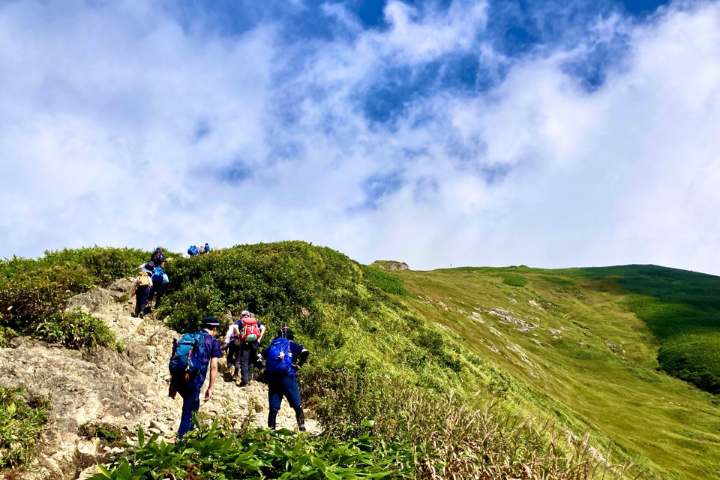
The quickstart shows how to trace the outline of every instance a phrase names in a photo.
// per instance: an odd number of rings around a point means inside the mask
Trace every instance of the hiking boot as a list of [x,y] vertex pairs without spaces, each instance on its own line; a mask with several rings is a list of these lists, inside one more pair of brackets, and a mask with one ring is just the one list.
[[305,424],[301,424],[298,428],[299,431],[301,432],[305,432],[306,430],[306,428]]
[[140,313],[139,313],[137,318],[143,319],[144,317],[144,313],[142,312]]
[[247,387],[249,384],[246,382],[240,382],[239,385],[239,387],[244,388],[242,387]]

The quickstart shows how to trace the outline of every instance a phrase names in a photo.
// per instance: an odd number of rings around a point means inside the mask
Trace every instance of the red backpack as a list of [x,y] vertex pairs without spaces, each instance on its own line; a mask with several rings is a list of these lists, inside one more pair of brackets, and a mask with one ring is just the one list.
[[243,318],[240,330],[240,340],[243,342],[256,342],[260,336],[260,332],[257,319],[252,317]]

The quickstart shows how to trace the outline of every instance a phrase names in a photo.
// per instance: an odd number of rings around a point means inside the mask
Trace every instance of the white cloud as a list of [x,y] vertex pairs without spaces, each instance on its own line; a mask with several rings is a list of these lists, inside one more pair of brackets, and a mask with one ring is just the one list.
[[[0,6],[0,199],[5,207],[0,220],[0,255],[38,255],[45,248],[99,244],[150,247],[160,244],[182,251],[191,243],[230,244],[298,238],[334,247],[363,262],[394,257],[422,269],[464,264],[487,265],[583,266],[628,263],[653,263],[719,273],[720,150],[720,5],[703,3],[667,10],[649,24],[634,25],[617,16],[598,22],[594,36],[610,39],[615,31],[629,36],[630,55],[599,89],[590,94],[563,70],[566,60],[584,54],[586,47],[560,47],[515,61],[497,53],[483,35],[487,19],[487,4],[455,2],[448,11],[417,9],[393,0],[384,10],[388,28],[358,33],[358,23],[338,5],[325,6],[325,14],[341,21],[354,36],[332,41],[313,40],[300,47],[285,44],[275,25],[264,25],[235,38],[194,34],[153,4],[133,2],[60,10],[45,2],[22,1]],[[392,129],[369,122],[357,100],[392,66],[415,67],[455,52],[475,52],[483,62],[511,67],[499,87],[471,98],[442,91],[414,100]],[[400,190],[376,198],[369,209],[365,180],[385,175],[404,180]],[[232,170],[236,181],[225,181]]]

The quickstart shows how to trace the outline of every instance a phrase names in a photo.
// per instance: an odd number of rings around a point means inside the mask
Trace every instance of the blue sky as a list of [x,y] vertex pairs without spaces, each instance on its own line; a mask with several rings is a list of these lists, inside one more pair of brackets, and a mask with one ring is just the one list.
[[720,4],[716,1],[661,2],[571,1],[276,1],[120,0],[115,2],[14,0],[0,4],[0,198],[7,207],[0,221],[0,256],[37,256],[47,249],[92,245],[165,246],[183,252],[191,242],[225,246],[248,242],[301,239],[336,248],[364,263],[387,257],[407,261],[413,268],[521,264],[548,267],[649,263],[720,273],[716,249],[720,237],[718,192],[720,120]]

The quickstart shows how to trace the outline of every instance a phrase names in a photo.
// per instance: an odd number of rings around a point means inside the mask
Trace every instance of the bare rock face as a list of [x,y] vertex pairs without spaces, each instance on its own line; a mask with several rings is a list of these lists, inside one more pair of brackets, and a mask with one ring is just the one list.
[[[0,361],[5,367],[6,372],[0,379],[0,385],[7,387],[25,387],[29,394],[50,398],[52,406],[49,423],[44,440],[45,446],[37,464],[29,470],[40,474],[37,478],[75,478],[79,468],[87,466],[82,453],[76,451],[82,440],[77,433],[78,427],[89,420],[94,419],[120,426],[132,425],[140,421],[149,405],[149,398],[157,395],[157,387],[150,377],[134,368],[121,354],[108,350],[102,350],[103,355],[87,356],[80,352],[32,341],[24,341],[16,349],[0,349]],[[85,455],[97,453],[86,448]]]
[[[120,301],[133,285],[131,280],[121,279],[106,289],[95,289],[75,297],[70,302],[72,308],[79,307],[104,321],[126,347],[122,353],[106,348],[78,351],[23,338],[13,339],[12,348],[0,349],[0,364],[6,369],[0,377],[0,387],[25,387],[29,395],[39,395],[50,399],[52,408],[48,425],[37,458],[17,478],[32,480],[67,480],[87,477],[96,463],[107,460],[108,451],[96,437],[89,440],[79,435],[78,428],[84,424],[102,422],[124,430],[126,435],[122,440],[132,443],[138,440],[133,436],[139,424],[149,433],[158,433],[168,442],[173,442],[179,425],[182,401],[179,396],[173,400],[168,397],[168,365],[173,339],[181,336],[152,318],[139,319],[129,316],[133,308],[133,301]],[[216,418],[224,425],[231,427],[238,425],[250,418],[256,426],[266,426],[267,404],[267,386],[256,381],[244,388],[238,387],[222,359],[211,401],[201,404],[199,415],[210,421]],[[296,424],[293,411],[284,401],[278,417],[278,427],[293,429]],[[306,424],[309,431],[319,433],[319,427],[308,410]],[[205,394],[206,382],[201,395]]]

